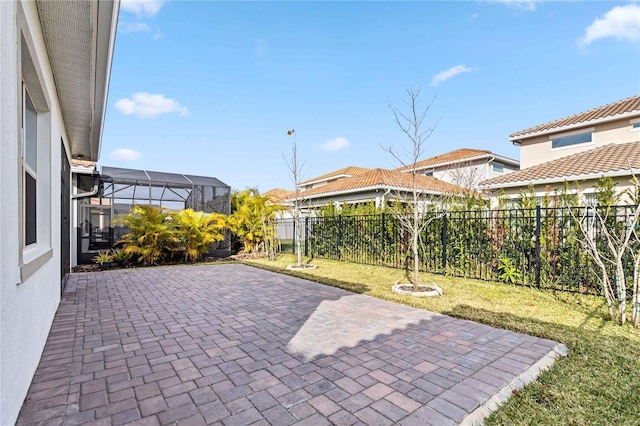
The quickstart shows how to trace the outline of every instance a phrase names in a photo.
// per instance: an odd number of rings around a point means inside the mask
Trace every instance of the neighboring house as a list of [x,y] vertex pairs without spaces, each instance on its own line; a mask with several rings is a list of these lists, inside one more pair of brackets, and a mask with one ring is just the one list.
[[300,182],[298,186],[301,191],[304,191],[334,182],[338,180],[355,176],[371,170],[371,169],[353,166],[349,166],[308,180]]
[[293,206],[289,199],[295,196],[295,191],[291,191],[281,188],[275,188],[270,190],[263,193],[262,196],[267,197],[270,203],[276,204],[286,208],[276,213],[276,219],[292,219],[293,215],[292,210]]
[[[413,186],[412,174],[393,170],[377,168],[350,177],[346,177],[300,192],[299,197],[304,200],[304,205],[311,209],[332,203],[339,205],[344,203],[355,204],[373,202],[378,207],[382,207],[395,200],[410,200]],[[456,194],[464,191],[462,187],[428,176],[416,175],[416,187],[422,196],[438,196],[451,193]]]
[[268,191],[267,191],[262,194],[263,197],[268,197],[269,201],[275,204],[280,204],[287,205],[286,200],[295,195],[295,191],[291,191],[281,188],[274,188]]
[[617,189],[620,193],[630,186],[629,182],[633,175],[638,175],[640,168],[640,96],[634,96],[626,99],[514,133],[509,137],[512,142],[520,146],[522,170],[511,174],[486,180],[481,183],[481,189],[494,196],[501,192],[508,198],[517,198],[520,191],[533,184],[537,196],[542,196],[546,193],[562,190],[566,181],[574,193],[577,186],[585,197],[582,201],[591,202],[595,182],[603,176],[612,177],[617,184]]
[[41,356],[70,266],[71,170],[72,158],[97,161],[99,154],[119,5],[119,1],[0,1],[0,139],[2,143],[0,160],[0,425],[14,424]]
[[463,148],[425,159],[413,164],[400,167],[395,170],[406,172],[414,170],[421,174],[439,179],[471,190],[476,190],[480,181],[494,177],[502,176],[520,169],[519,161],[493,153],[487,150]]

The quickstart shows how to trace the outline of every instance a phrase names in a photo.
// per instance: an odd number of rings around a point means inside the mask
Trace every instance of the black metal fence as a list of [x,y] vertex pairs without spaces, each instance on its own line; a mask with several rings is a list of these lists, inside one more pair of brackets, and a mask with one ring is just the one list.
[[[599,274],[582,243],[585,239],[579,224],[581,220],[602,250],[607,250],[601,223],[595,219],[595,210],[603,217],[606,228],[615,235],[622,235],[635,206],[600,207],[547,208],[434,212],[422,218],[423,227],[420,233],[420,256],[421,270],[427,272],[584,293],[599,293]],[[376,215],[309,217],[299,223],[306,256],[350,262],[399,268],[406,268],[411,252],[411,234],[400,223],[399,218],[388,212]],[[628,279],[633,276],[632,256],[628,253],[624,260]],[[640,244],[634,239],[630,250],[640,250]],[[283,228],[293,229],[293,222],[279,224]],[[284,251],[292,252],[296,249],[293,244]]]

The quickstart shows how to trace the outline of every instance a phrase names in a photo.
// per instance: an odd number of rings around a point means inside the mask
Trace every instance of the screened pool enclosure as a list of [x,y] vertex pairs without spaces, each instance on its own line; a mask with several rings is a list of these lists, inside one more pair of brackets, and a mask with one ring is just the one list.
[[[101,171],[97,192],[93,197],[78,198],[77,234],[78,238],[78,263],[90,263],[98,252],[112,248],[128,230],[120,225],[113,224],[113,219],[128,214],[134,205],[153,205],[169,211],[189,208],[208,213],[216,212],[226,214],[230,214],[230,187],[215,177],[209,177],[130,169],[103,166]],[[218,248],[224,250],[228,242],[222,242]]]

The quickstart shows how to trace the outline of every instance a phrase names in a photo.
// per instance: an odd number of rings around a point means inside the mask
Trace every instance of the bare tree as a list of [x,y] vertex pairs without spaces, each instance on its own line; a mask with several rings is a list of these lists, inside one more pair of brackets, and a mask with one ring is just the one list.
[[[634,205],[628,207],[633,209],[624,208],[624,215],[618,215],[616,207],[606,206],[586,206],[578,219],[572,212],[579,225],[583,238],[579,240],[600,271],[599,277],[611,320],[617,320],[621,326],[626,322],[627,288],[626,282],[624,257],[627,252],[631,253],[633,259],[634,269],[632,301],[632,323],[637,327],[640,322],[640,296],[638,292],[640,288],[639,282],[640,278],[640,251],[631,249],[631,242],[640,243],[640,237],[637,229],[640,217],[640,205],[636,197],[629,193],[631,199]],[[634,186],[633,191],[636,195],[640,187],[635,176],[632,182]],[[618,304],[616,309],[613,304]]]
[[301,208],[304,201],[299,188],[301,175],[304,162],[301,163],[298,157],[297,144],[297,135],[295,132],[295,128],[287,131],[288,136],[294,136],[294,142],[291,149],[291,156],[288,158],[283,156],[289,170],[292,181],[294,185],[295,191],[292,201],[292,214],[294,223],[295,233],[294,238],[296,247],[297,261],[296,267],[303,268],[302,261],[301,238],[300,222]]
[[471,161],[460,163],[458,163],[450,167],[448,171],[453,183],[469,191],[475,191],[479,182],[485,178],[480,168],[474,165]]
[[399,151],[391,146],[381,147],[397,161],[408,169],[411,176],[411,183],[409,195],[411,199],[406,204],[409,209],[409,216],[403,212],[395,214],[402,228],[411,235],[411,251],[413,267],[413,291],[418,291],[420,283],[419,277],[420,257],[419,249],[421,232],[435,216],[431,216],[430,219],[425,220],[427,211],[431,204],[426,195],[418,185],[416,165],[424,153],[425,144],[437,127],[437,121],[424,129],[427,115],[435,100],[435,96],[426,107],[420,107],[421,86],[415,86],[406,90],[407,98],[405,102],[406,113],[391,105],[389,107],[393,113],[394,121],[398,129],[407,137],[409,142],[408,147]]

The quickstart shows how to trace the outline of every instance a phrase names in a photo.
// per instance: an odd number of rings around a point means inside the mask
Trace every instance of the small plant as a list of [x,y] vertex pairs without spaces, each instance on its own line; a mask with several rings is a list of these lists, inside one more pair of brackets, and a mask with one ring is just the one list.
[[125,265],[129,263],[132,257],[130,253],[128,253],[122,249],[116,249],[111,252],[112,258],[112,262],[113,262],[120,265]]
[[101,266],[103,266],[107,264],[113,263],[115,259],[115,256],[113,252],[109,251],[104,251],[106,252],[100,252],[93,258],[94,262]]
[[499,277],[501,281],[511,284],[515,284],[521,279],[522,275],[518,270],[514,264],[513,260],[503,255],[498,257],[498,270],[500,273]]

